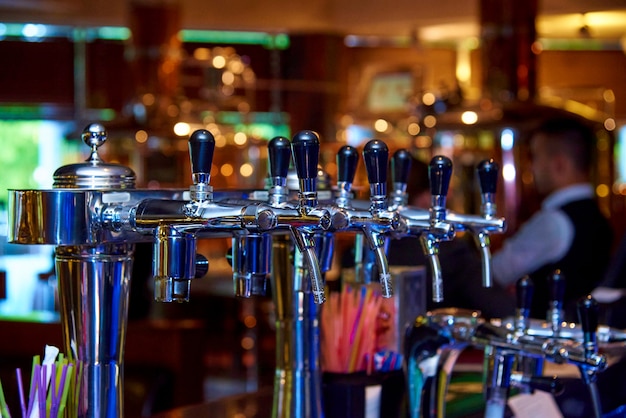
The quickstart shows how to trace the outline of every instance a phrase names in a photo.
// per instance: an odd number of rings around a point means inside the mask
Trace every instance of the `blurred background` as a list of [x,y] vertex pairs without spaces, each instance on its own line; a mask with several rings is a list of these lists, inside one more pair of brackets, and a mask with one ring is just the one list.
[[[384,140],[391,150],[406,148],[425,162],[438,153],[450,156],[455,163],[449,205],[459,212],[476,213],[478,203],[473,169],[479,160],[491,156],[501,163],[502,173],[498,211],[507,218],[509,235],[538,207],[523,138],[541,118],[549,114],[574,113],[588,119],[597,132],[594,174],[597,197],[620,238],[626,228],[626,4],[620,0],[583,1],[537,0],[408,1],[340,0],[234,0],[221,3],[195,0],[0,0],[0,238],[0,318],[25,323],[57,323],[52,248],[44,246],[19,246],[6,243],[6,189],[50,188],[55,168],[87,159],[88,151],[78,137],[86,123],[101,122],[108,128],[109,140],[100,153],[106,161],[128,165],[136,172],[140,188],[186,187],[191,182],[187,146],[188,134],[199,127],[209,129],[217,139],[211,182],[215,189],[263,188],[267,167],[266,142],[277,135],[288,136],[304,128],[318,131],[322,138],[320,164],[333,180],[336,173],[336,152],[344,143],[359,147],[372,137]],[[190,305],[157,306],[139,296],[130,311],[137,319],[196,320],[167,325],[186,330],[175,335],[202,340],[196,373],[212,382],[236,369],[238,379],[208,386],[193,399],[172,400],[171,405],[257,388],[272,370],[273,354],[271,300],[237,301],[232,297],[231,270],[224,257],[230,241],[215,239],[200,244],[211,265],[208,277],[194,284]],[[361,164],[355,183],[356,193],[368,193],[364,169]],[[142,260],[139,280],[149,273],[150,260]],[[214,343],[225,332],[233,338]]]

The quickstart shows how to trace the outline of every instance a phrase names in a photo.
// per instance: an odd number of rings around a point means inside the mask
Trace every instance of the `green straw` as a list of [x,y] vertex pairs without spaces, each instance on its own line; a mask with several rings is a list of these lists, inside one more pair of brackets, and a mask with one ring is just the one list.
[[74,373],[74,367],[72,363],[69,363],[66,378],[66,382],[63,388],[63,392],[61,401],[58,413],[59,416],[64,416],[65,409],[69,391],[71,385],[74,380],[72,377]]
[[0,416],[4,417],[11,418],[11,414],[10,414],[8,406],[5,399],[1,381],[0,382]]

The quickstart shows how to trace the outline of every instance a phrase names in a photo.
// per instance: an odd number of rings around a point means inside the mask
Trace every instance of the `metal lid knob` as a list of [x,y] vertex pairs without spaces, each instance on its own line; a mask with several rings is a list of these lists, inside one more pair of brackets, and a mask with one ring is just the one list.
[[136,176],[132,169],[122,165],[106,163],[98,156],[98,148],[103,145],[107,138],[107,132],[103,125],[98,123],[93,123],[86,126],[81,136],[83,141],[92,149],[89,158],[83,163],[72,164],[60,167],[55,172],[53,178],[53,188],[105,189],[126,189],[135,187]]

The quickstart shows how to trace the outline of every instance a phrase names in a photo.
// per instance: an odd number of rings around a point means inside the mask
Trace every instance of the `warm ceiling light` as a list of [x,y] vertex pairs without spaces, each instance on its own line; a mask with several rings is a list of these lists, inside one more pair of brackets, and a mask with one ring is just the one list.
[[245,145],[248,139],[246,134],[243,132],[236,132],[233,138],[234,143],[237,145]]
[[254,171],[254,167],[249,163],[244,163],[240,168],[240,174],[244,177],[248,177],[252,175]]
[[435,95],[429,91],[422,96],[422,103],[427,106],[433,105],[435,103],[436,99]]
[[213,67],[220,69],[225,67],[226,63],[226,60],[224,56],[218,55],[213,58],[212,63]]
[[432,128],[436,125],[437,121],[436,117],[432,115],[427,115],[423,120],[424,126],[426,126],[428,128]]
[[461,118],[462,122],[467,125],[471,125],[474,124],[478,121],[478,116],[476,112],[472,111],[466,111],[462,113]]
[[178,136],[186,136],[191,132],[191,128],[189,124],[184,122],[179,122],[175,124],[173,129],[175,134]]
[[389,125],[387,121],[383,119],[379,119],[375,121],[374,125],[374,129],[378,132],[385,132],[389,127]]
[[420,130],[420,127],[418,123],[417,123],[414,122],[409,124],[407,130],[409,134],[410,135],[414,136],[419,134]]
[[135,138],[136,142],[141,143],[145,143],[147,140],[148,139],[148,135],[146,131],[144,130],[138,130],[135,134]]

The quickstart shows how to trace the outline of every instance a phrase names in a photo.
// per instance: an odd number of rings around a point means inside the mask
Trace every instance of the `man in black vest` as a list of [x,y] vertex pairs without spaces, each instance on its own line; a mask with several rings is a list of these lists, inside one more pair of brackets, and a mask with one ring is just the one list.
[[494,279],[502,285],[509,285],[528,274],[535,285],[531,316],[545,319],[550,295],[547,281],[550,274],[559,268],[566,281],[564,307],[566,321],[576,321],[575,303],[582,297],[590,293],[603,277],[610,259],[613,236],[611,226],[601,212],[595,200],[594,188],[590,182],[590,170],[592,161],[594,138],[593,132],[584,124],[575,118],[559,118],[546,121],[529,137],[534,181],[537,192],[544,197],[541,207],[515,234],[504,242],[502,248],[493,257]]

